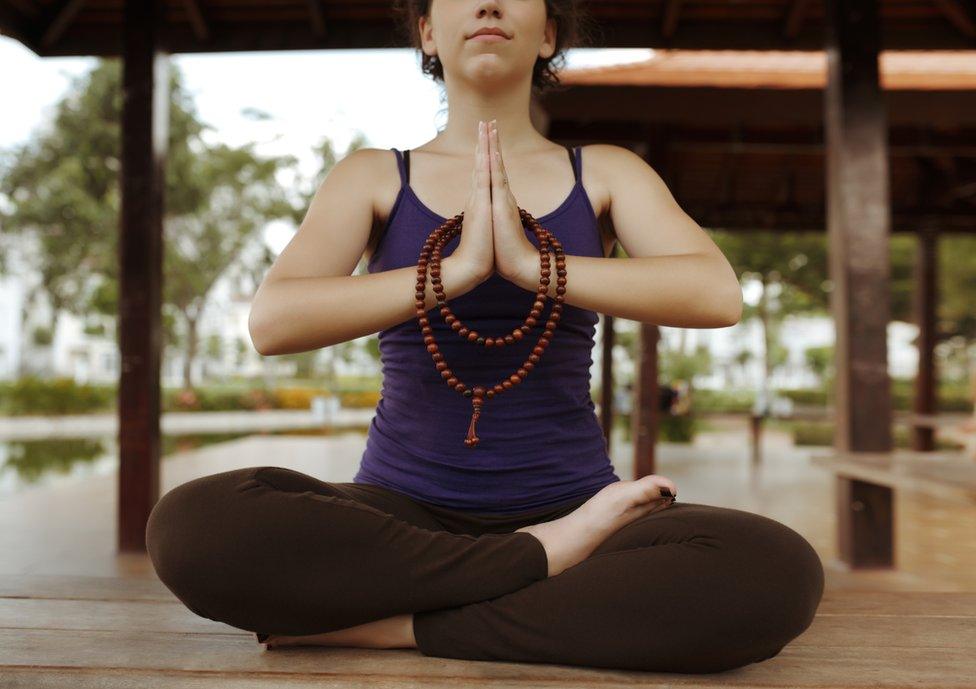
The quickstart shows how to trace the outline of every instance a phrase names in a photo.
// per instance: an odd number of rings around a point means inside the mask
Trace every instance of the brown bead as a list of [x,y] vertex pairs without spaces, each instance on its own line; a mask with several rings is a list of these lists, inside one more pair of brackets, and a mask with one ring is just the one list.
[[[458,213],[433,230],[425,241],[418,260],[415,292],[416,306],[415,311],[427,349],[435,363],[435,367],[449,386],[466,398],[471,399],[473,411],[465,445],[475,447],[480,440],[475,432],[475,425],[485,401],[521,383],[539,362],[559,321],[565,290],[565,253],[559,240],[526,211],[519,208],[519,214],[524,226],[528,227],[536,236],[540,258],[540,278],[535,300],[523,324],[509,333],[493,337],[486,337],[469,328],[452,312],[440,277],[442,252],[447,243],[462,232],[464,212]],[[554,303],[542,333],[533,347],[532,352],[515,372],[492,387],[478,386],[469,388],[451,371],[436,343],[426,307],[426,285],[428,274],[435,297],[435,306],[446,324],[468,342],[493,348],[511,345],[519,341],[539,324],[546,299],[552,299]],[[558,278],[555,294],[550,294],[551,262],[554,255]]]

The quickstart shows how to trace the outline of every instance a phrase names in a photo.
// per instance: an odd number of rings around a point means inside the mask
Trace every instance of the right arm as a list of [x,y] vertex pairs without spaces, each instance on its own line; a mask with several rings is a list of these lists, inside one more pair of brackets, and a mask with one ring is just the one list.
[[[370,191],[381,177],[378,165],[390,165],[389,157],[378,149],[358,149],[336,163],[316,191],[298,231],[274,262],[255,294],[249,315],[248,329],[255,348],[261,355],[279,355],[322,348],[374,333],[416,317],[415,291],[417,276],[417,265],[373,273],[352,275],[365,251],[375,215],[374,195]],[[486,280],[453,253],[441,259],[441,280],[448,298],[458,297]],[[436,307],[437,298],[428,285],[424,309]]]

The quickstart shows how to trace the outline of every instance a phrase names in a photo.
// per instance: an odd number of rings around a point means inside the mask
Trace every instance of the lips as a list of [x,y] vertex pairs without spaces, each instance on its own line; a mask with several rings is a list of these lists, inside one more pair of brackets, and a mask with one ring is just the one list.
[[502,30],[495,28],[488,28],[484,29],[480,29],[475,33],[467,37],[470,39],[480,36],[497,36],[500,38],[508,39],[508,36]]

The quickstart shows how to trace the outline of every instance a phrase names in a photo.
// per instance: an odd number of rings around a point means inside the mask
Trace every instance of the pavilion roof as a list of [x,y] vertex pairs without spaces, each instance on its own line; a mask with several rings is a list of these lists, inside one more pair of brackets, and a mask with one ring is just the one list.
[[[169,53],[399,47],[402,41],[396,33],[389,0],[164,0],[161,42]],[[709,0],[591,0],[586,4],[598,30],[593,40],[597,47],[653,47],[690,49],[815,50],[823,48],[824,3],[807,0],[739,0],[732,2]],[[40,55],[116,55],[120,54],[124,0],[0,0],[0,31],[21,41]],[[976,20],[968,0],[879,0],[883,49],[976,49]]]
[[[559,80],[568,85],[695,86],[699,87],[752,88],[823,89],[826,84],[827,59],[825,51],[656,50],[649,59],[637,62],[565,70]],[[882,87],[888,90],[976,90],[976,51],[883,51],[879,59],[879,76]]]

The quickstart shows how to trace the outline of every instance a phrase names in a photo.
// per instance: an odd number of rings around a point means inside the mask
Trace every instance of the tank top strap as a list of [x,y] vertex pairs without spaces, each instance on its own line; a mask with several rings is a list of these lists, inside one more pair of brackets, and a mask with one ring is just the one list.
[[581,146],[576,146],[571,148],[567,146],[573,167],[575,180],[579,184],[581,181],[582,170],[581,167]]
[[[396,155],[401,182],[403,186],[409,185],[409,161],[410,149],[404,149],[401,153],[400,149],[392,148]],[[580,183],[582,174],[581,163],[581,147],[577,146],[573,147],[565,146],[573,168],[575,181]]]
[[408,161],[407,154],[408,156],[409,151],[403,152],[394,147],[390,147],[395,153],[397,161],[398,171],[400,176],[401,186],[407,186],[409,182]]

